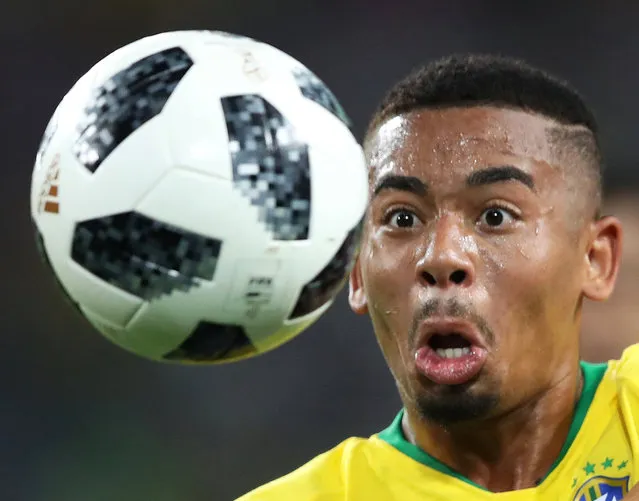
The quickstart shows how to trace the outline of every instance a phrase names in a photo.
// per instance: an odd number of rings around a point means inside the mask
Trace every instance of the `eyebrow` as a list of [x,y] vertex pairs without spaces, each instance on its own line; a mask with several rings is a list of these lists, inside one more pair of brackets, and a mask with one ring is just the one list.
[[535,185],[533,178],[531,175],[516,167],[512,166],[498,166],[491,167],[474,172],[467,177],[466,184],[472,187],[485,185],[514,180],[522,183],[530,189],[534,191]]
[[409,192],[423,197],[428,191],[427,185],[423,181],[416,177],[412,176],[396,175],[390,174],[382,177],[376,184],[373,192],[374,196],[378,195],[381,192],[387,190],[397,190]]
[[[531,175],[516,167],[512,166],[495,166],[476,171],[472,173],[467,177],[466,182],[467,186],[474,187],[509,181],[518,181],[534,191],[535,187],[534,181]],[[374,197],[386,190],[396,190],[408,192],[420,196],[425,196],[428,190],[428,185],[420,179],[414,176],[409,176],[389,174],[384,176],[376,183],[373,193]]]

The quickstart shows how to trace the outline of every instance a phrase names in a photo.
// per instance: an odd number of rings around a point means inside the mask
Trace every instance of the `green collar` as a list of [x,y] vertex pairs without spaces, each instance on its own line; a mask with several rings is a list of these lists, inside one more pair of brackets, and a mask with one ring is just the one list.
[[[582,425],[600,382],[607,368],[607,364],[593,364],[581,361],[581,366],[584,377],[584,387],[579,400],[576,405],[572,423],[565,443],[558,457],[550,469],[546,476],[552,472],[562,460],[568,451]],[[456,472],[421,449],[406,440],[401,427],[404,410],[402,408],[389,427],[379,433],[378,437],[414,460],[440,472],[456,478],[483,490],[487,490]]]

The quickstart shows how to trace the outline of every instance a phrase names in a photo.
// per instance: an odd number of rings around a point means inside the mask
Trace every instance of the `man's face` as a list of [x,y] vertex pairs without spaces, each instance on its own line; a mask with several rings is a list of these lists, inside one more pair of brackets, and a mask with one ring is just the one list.
[[494,416],[520,406],[574,371],[578,355],[579,315],[584,283],[591,276],[588,256],[592,233],[588,221],[575,222],[574,206],[580,202],[566,168],[554,164],[545,130],[555,122],[526,112],[485,107],[417,111],[388,120],[372,136],[366,149],[370,170],[371,200],[358,262],[351,276],[351,305],[355,311],[370,313],[377,338],[396,381],[405,405],[420,413],[424,418],[445,423]]

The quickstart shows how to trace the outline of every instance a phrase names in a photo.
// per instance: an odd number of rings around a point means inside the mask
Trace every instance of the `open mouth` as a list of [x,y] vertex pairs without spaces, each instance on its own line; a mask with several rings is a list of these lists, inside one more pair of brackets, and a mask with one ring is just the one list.
[[415,366],[418,372],[435,383],[446,385],[454,385],[467,383],[479,374],[487,359],[488,352],[480,332],[474,325],[463,321],[454,319],[446,320],[429,319],[422,325],[422,331],[415,350]]
[[457,333],[451,333],[449,334],[432,334],[428,341],[428,345],[439,357],[443,358],[452,359],[459,358],[470,355],[472,351],[472,344],[464,335]]

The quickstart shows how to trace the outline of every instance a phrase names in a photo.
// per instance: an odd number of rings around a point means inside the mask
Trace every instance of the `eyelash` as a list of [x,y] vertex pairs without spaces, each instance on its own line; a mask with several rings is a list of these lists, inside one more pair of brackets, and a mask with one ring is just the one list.
[[501,210],[509,214],[513,219],[518,220],[521,218],[517,211],[513,210],[511,206],[498,202],[494,202],[482,210],[481,214],[483,215],[487,210],[496,209]]
[[405,212],[412,214],[418,219],[420,218],[417,215],[415,210],[407,207],[403,207],[399,206],[400,207],[395,207],[388,210],[383,214],[382,223],[385,225],[389,224],[392,220],[398,213]]

